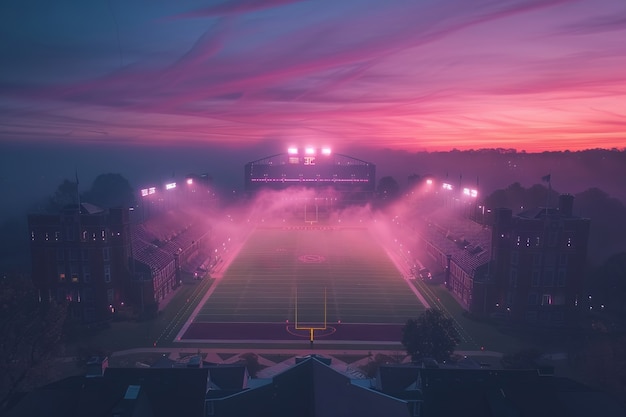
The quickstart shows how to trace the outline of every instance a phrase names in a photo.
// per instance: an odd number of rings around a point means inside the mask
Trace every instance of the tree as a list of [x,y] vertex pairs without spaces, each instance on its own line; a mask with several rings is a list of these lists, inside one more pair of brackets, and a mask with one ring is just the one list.
[[459,336],[454,326],[453,320],[445,316],[441,310],[435,309],[427,309],[416,319],[408,319],[402,330],[402,342],[413,361],[417,361],[427,358],[432,358],[440,362],[442,362],[449,359],[459,342]]
[[385,176],[380,179],[378,186],[378,193],[381,199],[386,200],[393,200],[398,197],[400,188],[397,182],[393,177],[389,176]]
[[124,207],[132,207],[135,203],[135,194],[127,179],[120,174],[107,173],[99,175],[94,181],[90,190],[84,195],[84,200],[103,208]]
[[50,213],[57,213],[66,206],[72,204],[78,204],[78,183],[65,179],[57,188],[54,194],[48,198],[48,200],[45,205],[45,210]]
[[46,382],[45,378],[49,376],[52,363],[62,337],[67,310],[67,306],[53,302],[39,302],[37,292],[26,277],[3,277],[0,281],[0,333],[2,337],[0,344],[0,413],[13,394],[19,391],[27,390]]

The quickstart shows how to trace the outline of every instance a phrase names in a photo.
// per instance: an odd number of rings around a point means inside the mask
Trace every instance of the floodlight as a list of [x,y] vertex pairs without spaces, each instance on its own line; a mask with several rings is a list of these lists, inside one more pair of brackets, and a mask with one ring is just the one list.
[[169,183],[165,185],[166,190],[168,190],[176,188],[176,183],[174,182],[170,183]]
[[451,184],[447,183],[443,183],[442,188],[448,190],[452,190],[453,188],[453,186]]
[[293,155],[297,155],[298,153],[298,149],[295,147],[289,147],[288,150],[288,154]]
[[433,184],[433,180],[429,178],[429,179],[426,180],[426,184],[428,185],[432,185]]
[[477,196],[477,190],[473,189],[470,189],[470,196],[474,198],[478,197]]
[[147,189],[141,189],[141,196],[144,197],[148,195],[149,194],[149,190]]
[[469,196],[470,194],[470,189],[468,188],[464,188],[463,190],[463,194]]
[[148,190],[148,194],[155,194],[156,190],[156,187],[150,187]]
[[331,153],[331,148],[327,147],[323,148],[322,149],[322,154],[325,155],[330,155]]
[[193,184],[193,180],[192,178],[188,178],[186,181],[186,182],[188,185],[192,185]]
[[308,155],[314,155],[315,153],[315,149],[312,147],[308,147],[305,149],[305,153]]

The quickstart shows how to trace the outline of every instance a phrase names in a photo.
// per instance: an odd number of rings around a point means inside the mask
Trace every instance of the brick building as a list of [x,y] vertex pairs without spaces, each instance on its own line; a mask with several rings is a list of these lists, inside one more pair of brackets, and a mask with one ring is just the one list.
[[69,316],[79,321],[90,322],[102,320],[111,316],[117,306],[122,306],[128,301],[127,284],[130,278],[129,260],[131,256],[130,223],[128,210],[119,208],[106,210],[87,203],[67,205],[59,214],[32,214],[28,216],[32,265],[32,278],[41,300],[45,299],[69,302]]
[[581,301],[586,260],[590,220],[573,215],[573,195],[560,195],[558,208],[536,208],[513,215],[510,209],[502,208],[494,211],[494,221],[490,228],[458,216],[452,211],[443,210],[425,219],[420,235],[420,239],[430,257],[445,271],[445,284],[461,305],[471,313],[498,317],[520,322],[550,326],[561,326],[572,322],[577,317],[578,305]]
[[155,312],[159,307],[159,303],[177,288],[181,278],[181,271],[187,266],[208,255],[209,227],[195,225],[190,216],[179,213],[167,213],[147,222],[135,224],[131,221],[128,209],[117,208],[103,209],[88,203],[81,203],[67,206],[59,214],[32,214],[28,216],[33,282],[42,300],[68,301],[70,318],[77,321],[89,323],[108,319],[119,313],[138,314],[146,311]]
[[509,209],[500,209],[496,211],[492,232],[493,251],[492,256],[492,272],[494,279],[494,307],[517,321],[550,325],[561,325],[575,319],[578,305],[582,300],[584,273],[586,262],[590,220],[573,215],[573,195],[560,195],[558,208],[538,208],[513,215]]

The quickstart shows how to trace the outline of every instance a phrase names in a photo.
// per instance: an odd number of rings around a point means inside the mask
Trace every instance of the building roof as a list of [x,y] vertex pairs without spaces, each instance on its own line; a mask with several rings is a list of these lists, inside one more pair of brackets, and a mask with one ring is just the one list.
[[208,371],[204,369],[185,369],[107,368],[103,376],[97,377],[73,376],[44,386],[29,393],[7,414],[12,417],[42,415],[54,417],[110,416],[114,415],[139,417],[204,416],[204,395],[206,391]]
[[342,416],[409,416],[409,407],[405,401],[384,394],[352,383],[350,378],[336,371],[313,356],[298,363],[275,376],[265,385],[252,389],[245,390],[229,397],[214,400],[212,405],[216,415],[259,416],[321,416],[325,417]]
[[410,365],[380,365],[376,388],[383,392],[398,397],[408,394],[408,390],[416,388],[420,391],[422,403],[422,416],[529,416],[546,417],[596,415],[611,416],[624,416],[624,407],[616,399],[567,378],[558,378],[551,376],[544,376],[535,370],[498,370],[443,368],[439,369],[421,368]]
[[479,267],[489,262],[491,243],[491,230],[468,219],[463,219],[445,209],[434,213],[424,218],[426,226],[422,230],[422,236],[443,252],[452,256],[453,261],[466,272],[470,274]]

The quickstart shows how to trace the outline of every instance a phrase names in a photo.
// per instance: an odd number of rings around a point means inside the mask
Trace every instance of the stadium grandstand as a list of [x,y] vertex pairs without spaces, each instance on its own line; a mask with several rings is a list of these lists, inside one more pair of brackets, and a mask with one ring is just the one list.
[[294,187],[303,187],[317,189],[321,195],[327,192],[332,192],[345,202],[361,202],[370,200],[375,190],[375,164],[341,154],[333,153],[330,148],[298,148],[292,147],[286,152],[250,162],[245,165],[245,188],[249,195],[264,189],[281,190]]

